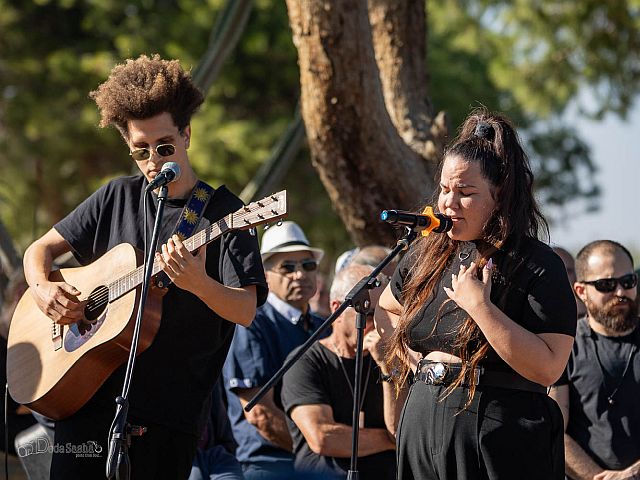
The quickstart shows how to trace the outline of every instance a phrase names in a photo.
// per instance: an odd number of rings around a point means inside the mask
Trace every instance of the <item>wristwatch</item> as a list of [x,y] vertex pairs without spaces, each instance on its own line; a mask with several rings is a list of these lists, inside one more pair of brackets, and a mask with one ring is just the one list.
[[393,372],[389,374],[385,374],[381,372],[380,375],[380,379],[385,382],[393,383],[393,379],[394,375]]

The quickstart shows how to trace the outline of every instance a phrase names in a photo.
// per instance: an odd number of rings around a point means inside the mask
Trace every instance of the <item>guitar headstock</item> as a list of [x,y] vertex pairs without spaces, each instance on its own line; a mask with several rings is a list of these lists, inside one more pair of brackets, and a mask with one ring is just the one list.
[[231,228],[240,230],[252,228],[259,225],[279,220],[287,216],[287,198],[286,189],[251,203],[238,210],[231,215]]

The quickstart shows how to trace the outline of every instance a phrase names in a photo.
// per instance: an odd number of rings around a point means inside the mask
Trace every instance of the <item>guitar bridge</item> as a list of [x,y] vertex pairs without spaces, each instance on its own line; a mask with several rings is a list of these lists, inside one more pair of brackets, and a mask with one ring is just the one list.
[[61,349],[63,344],[63,326],[52,322],[52,340],[55,351]]

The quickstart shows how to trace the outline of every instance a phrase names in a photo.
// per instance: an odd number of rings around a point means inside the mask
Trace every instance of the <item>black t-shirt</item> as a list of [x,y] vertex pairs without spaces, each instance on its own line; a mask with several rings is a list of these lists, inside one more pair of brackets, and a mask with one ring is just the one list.
[[[592,331],[586,318],[578,322],[577,334],[567,368],[557,385],[568,385],[570,406],[567,432],[589,456],[604,469],[623,470],[640,459],[640,410],[638,403],[640,392],[640,330],[636,329],[632,334],[622,337],[609,337],[598,334]],[[608,402],[611,396],[613,403]]]
[[[318,342],[312,346],[284,376],[282,385],[281,398],[292,437],[295,457],[294,467],[297,471],[322,473],[328,475],[337,475],[344,478],[350,467],[350,458],[337,458],[317,455],[310,449],[302,433],[289,416],[293,408],[301,405],[322,404],[331,406],[335,422],[351,426],[353,398],[349,384],[336,355]],[[383,413],[383,395],[379,369],[370,356],[366,356],[363,361],[362,387],[366,382],[363,407],[365,428],[385,428]],[[394,479],[396,472],[395,452],[390,450],[367,456],[358,458],[358,470],[362,479]],[[350,383],[354,382],[355,359],[342,358]]]
[[[509,253],[499,250],[490,255],[493,260],[491,301],[512,320],[533,333],[558,333],[574,336],[577,315],[575,301],[564,265],[559,257],[547,246],[536,240],[528,239],[518,253]],[[439,351],[459,355],[454,346],[458,328],[469,315],[449,299],[444,290],[444,286],[451,288],[451,273],[458,273],[461,264],[468,265],[480,256],[475,244],[471,242],[460,242],[441,278],[426,303],[410,323],[408,332],[409,342],[408,347],[424,355],[432,351]],[[403,304],[403,287],[416,261],[416,252],[413,248],[402,258],[391,280],[391,290],[398,301]],[[494,350],[490,349],[482,364],[496,370],[511,371],[510,367],[501,359]]]
[[[172,284],[163,299],[161,324],[154,340],[149,348],[137,357],[130,395],[130,413],[140,419],[169,426],[194,435],[198,434],[202,408],[220,372],[232,338],[235,325],[219,316],[193,294]],[[141,250],[144,246],[143,227],[143,194],[147,181],[142,175],[116,179],[103,186],[54,227],[70,244],[77,259],[84,265],[92,262],[120,243],[129,243]],[[210,277],[230,287],[257,286],[258,306],[266,300],[267,289],[257,239],[247,231],[234,231],[224,235],[207,245],[206,271]],[[214,193],[204,213],[202,222],[213,222],[242,207],[243,202],[221,185]],[[125,366],[121,366],[105,383],[90,402],[97,407],[114,408],[114,397],[121,392]],[[170,237],[188,199],[167,199],[165,206],[158,247]],[[157,197],[152,193],[147,200],[147,230],[150,238],[157,207]]]

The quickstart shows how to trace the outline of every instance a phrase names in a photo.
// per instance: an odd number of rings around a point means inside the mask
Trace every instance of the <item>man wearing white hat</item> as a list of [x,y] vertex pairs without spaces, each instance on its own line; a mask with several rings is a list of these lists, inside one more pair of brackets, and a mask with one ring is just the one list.
[[324,255],[323,250],[311,247],[303,231],[296,223],[288,221],[268,229],[262,238],[261,255],[270,292],[266,303],[258,309],[254,320],[249,328],[237,328],[223,371],[225,385],[228,397],[228,411],[235,439],[239,444],[236,455],[242,465],[246,480],[293,478],[293,466],[292,441],[287,428],[286,417],[281,407],[278,387],[268,392],[250,412],[245,413],[242,409],[254,395],[284,363],[289,353],[306,341],[322,322],[321,318],[311,313],[308,302],[316,290],[316,274],[318,263]]

